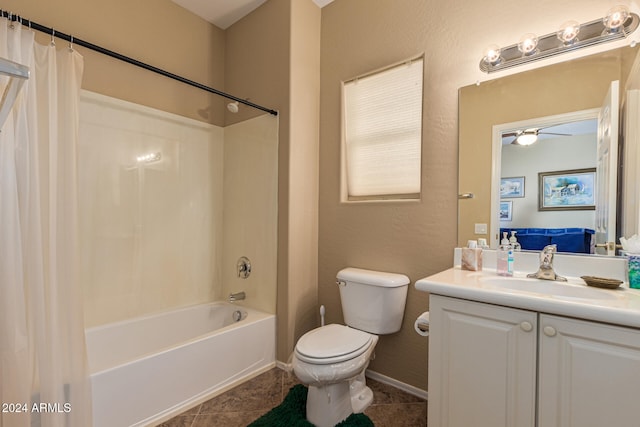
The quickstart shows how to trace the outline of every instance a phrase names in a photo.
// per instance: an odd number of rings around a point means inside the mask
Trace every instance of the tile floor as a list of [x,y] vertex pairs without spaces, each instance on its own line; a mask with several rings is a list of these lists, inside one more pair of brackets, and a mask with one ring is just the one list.
[[[163,423],[159,427],[245,427],[253,421],[274,407],[280,404],[290,388],[298,382],[294,375],[277,368],[274,368]],[[427,419],[427,401],[393,387],[368,378],[367,383],[374,393],[374,403],[364,412],[377,427],[426,427]]]

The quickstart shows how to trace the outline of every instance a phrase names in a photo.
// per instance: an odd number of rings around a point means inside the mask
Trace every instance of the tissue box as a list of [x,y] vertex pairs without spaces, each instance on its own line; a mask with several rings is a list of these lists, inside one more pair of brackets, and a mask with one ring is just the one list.
[[629,288],[640,289],[640,254],[630,253],[626,253],[626,257],[628,261],[628,270]]
[[482,248],[462,248],[461,255],[461,267],[463,270],[478,271],[482,270]]

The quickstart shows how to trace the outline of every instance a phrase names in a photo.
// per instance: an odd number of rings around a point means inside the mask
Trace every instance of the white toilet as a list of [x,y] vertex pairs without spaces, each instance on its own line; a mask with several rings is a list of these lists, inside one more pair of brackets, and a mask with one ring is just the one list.
[[372,402],[373,394],[370,388],[366,386],[365,371],[372,357],[379,334],[390,334],[400,331],[403,317],[409,280],[406,275],[351,268],[345,268],[338,273],[337,278],[340,294],[344,319],[347,326],[331,324],[309,331],[298,340],[293,357],[293,370],[300,381],[308,386],[306,410],[307,420],[317,427],[333,427],[353,413],[363,412]]

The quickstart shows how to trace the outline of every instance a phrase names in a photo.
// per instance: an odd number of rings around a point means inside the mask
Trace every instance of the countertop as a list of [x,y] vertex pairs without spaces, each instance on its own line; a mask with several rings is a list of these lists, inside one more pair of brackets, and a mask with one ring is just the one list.
[[623,286],[613,290],[589,287],[578,277],[568,277],[569,282],[559,284],[578,291],[587,287],[589,291],[583,293],[591,297],[572,297],[570,289],[563,295],[556,295],[535,289],[536,282],[550,282],[538,279],[526,279],[526,273],[516,271],[514,278],[525,280],[516,287],[507,289],[494,286],[487,282],[501,277],[496,274],[495,270],[485,268],[483,271],[466,271],[457,266],[419,280],[415,284],[416,289],[434,294],[459,298],[546,313],[578,318],[636,328],[640,328],[640,290],[632,289]]

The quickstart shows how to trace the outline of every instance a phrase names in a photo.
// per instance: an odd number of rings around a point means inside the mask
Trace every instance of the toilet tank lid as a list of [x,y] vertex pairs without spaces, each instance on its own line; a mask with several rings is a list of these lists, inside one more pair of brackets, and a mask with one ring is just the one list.
[[376,271],[349,267],[339,271],[336,278],[341,281],[358,283],[384,287],[399,287],[408,285],[411,281],[407,276],[402,274]]

